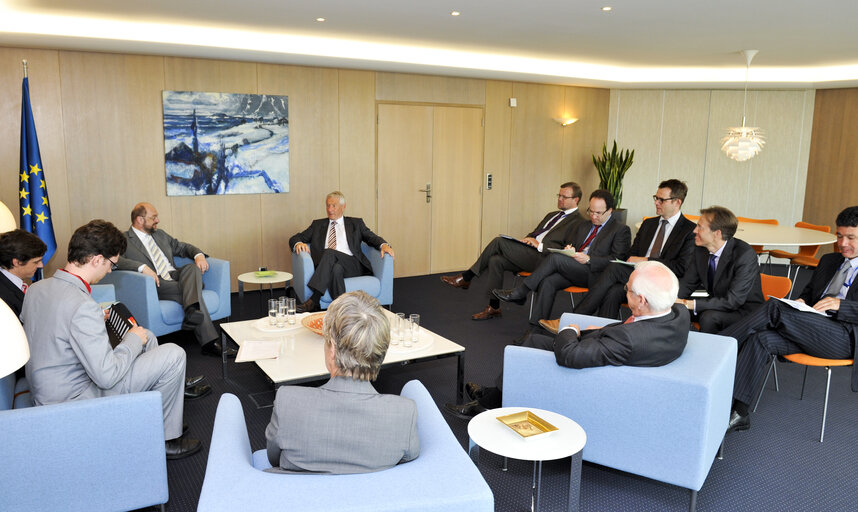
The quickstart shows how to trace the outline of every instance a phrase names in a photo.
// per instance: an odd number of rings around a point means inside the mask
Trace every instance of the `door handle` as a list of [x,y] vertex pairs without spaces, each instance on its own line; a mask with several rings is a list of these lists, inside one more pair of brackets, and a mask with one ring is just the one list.
[[427,183],[425,189],[419,189],[420,192],[424,192],[426,195],[426,203],[430,203],[431,201],[431,184]]

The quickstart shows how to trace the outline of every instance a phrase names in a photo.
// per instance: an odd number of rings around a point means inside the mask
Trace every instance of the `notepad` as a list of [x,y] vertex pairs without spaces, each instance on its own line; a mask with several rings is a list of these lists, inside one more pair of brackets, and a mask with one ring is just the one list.
[[281,340],[247,340],[242,343],[236,356],[236,362],[245,362],[269,359],[276,359],[279,357]]

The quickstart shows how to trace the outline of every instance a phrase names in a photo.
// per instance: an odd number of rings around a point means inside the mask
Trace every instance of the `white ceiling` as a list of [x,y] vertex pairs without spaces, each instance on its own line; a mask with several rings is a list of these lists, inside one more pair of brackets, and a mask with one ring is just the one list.
[[[858,1],[854,0],[589,0],[306,0],[302,2],[283,0],[0,0],[0,44],[4,45],[172,55],[383,70],[610,87],[644,87],[721,88],[742,86],[746,74],[741,49],[759,49],[750,71],[751,87],[858,87]],[[601,12],[604,5],[614,7],[610,13]],[[455,18],[449,14],[455,9],[462,13]]]

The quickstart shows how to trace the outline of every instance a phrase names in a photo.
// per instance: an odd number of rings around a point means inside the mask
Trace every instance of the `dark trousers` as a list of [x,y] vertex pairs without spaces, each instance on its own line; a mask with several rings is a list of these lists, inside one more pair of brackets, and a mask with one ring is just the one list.
[[487,295],[489,299],[493,299],[492,290],[502,288],[504,273],[506,271],[518,272],[523,271],[533,271],[543,259],[543,255],[536,248],[497,236],[484,248],[479,258],[469,270],[477,276],[481,276],[484,270],[488,269],[488,280]]
[[589,266],[582,264],[572,258],[558,253],[551,253],[524,281],[524,285],[531,290],[535,291],[533,306],[529,322],[535,325],[541,319],[549,319],[557,291],[573,285],[583,287],[588,287],[590,278]]
[[748,316],[750,312],[744,309],[733,311],[706,310],[695,315],[692,313],[692,321],[697,321],[700,326],[700,332],[715,334],[735,324]]
[[157,289],[159,299],[173,301],[182,304],[185,314],[189,313],[189,308],[193,307],[199,309],[204,318],[202,322],[195,326],[194,331],[195,337],[201,346],[218,338],[219,334],[211,319],[206,306],[202,298],[203,283],[201,270],[195,264],[191,263],[171,272],[172,280],[160,279],[160,284]]
[[365,270],[357,258],[333,249],[325,249],[322,253],[320,260],[316,265],[313,275],[307,285],[321,296],[328,290],[332,299],[335,299],[346,292],[344,278],[362,276]]
[[[497,408],[502,406],[502,388],[503,374],[502,372],[496,381],[496,386],[484,388],[482,397],[478,400],[481,405],[489,409]],[[539,334],[529,334],[522,345],[522,346],[546,350],[553,351],[554,338]]]
[[801,312],[775,299],[768,301],[755,311],[718,334],[736,338],[739,344],[739,350],[734,387],[734,399],[749,405],[761,385],[772,356],[803,352],[816,357],[836,359],[848,359],[853,357],[851,337],[849,332],[843,324],[831,318],[806,312]]
[[625,302],[626,296],[624,288],[631,274],[634,270],[633,266],[616,263],[610,263],[601,274],[589,290],[585,297],[575,308],[576,313],[587,315],[594,315],[606,318],[619,318],[619,311],[621,304]]

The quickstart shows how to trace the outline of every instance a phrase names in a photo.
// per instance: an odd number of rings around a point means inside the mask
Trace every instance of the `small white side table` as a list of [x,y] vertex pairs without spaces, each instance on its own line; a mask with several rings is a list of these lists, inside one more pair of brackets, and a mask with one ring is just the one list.
[[250,272],[242,273],[237,277],[238,281],[239,299],[243,299],[244,289],[244,284],[260,284],[260,291],[267,284],[273,297],[273,285],[281,283],[287,283],[294,277],[291,273],[280,271],[275,271],[274,275],[263,277],[257,277],[255,272]]
[[[571,456],[571,465],[569,487],[569,511],[578,511],[580,504],[580,482],[582,458],[582,450],[586,443],[586,433],[576,422],[560,414],[540,409],[520,407],[505,407],[486,411],[474,417],[468,424],[469,446],[469,454],[479,465],[479,450],[484,449],[502,456],[534,461],[534,470],[531,507],[534,512],[539,512],[539,500],[541,483],[542,461],[559,459]],[[501,416],[515,413],[528,410],[558,428],[552,433],[538,435],[526,440],[495,418]]]

